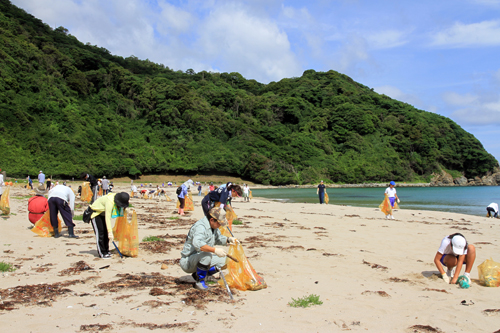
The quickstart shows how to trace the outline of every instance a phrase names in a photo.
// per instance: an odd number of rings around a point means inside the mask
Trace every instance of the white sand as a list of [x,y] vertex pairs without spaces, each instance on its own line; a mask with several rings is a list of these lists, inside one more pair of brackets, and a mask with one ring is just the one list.
[[[151,287],[136,289],[116,287],[116,291],[101,290],[98,285],[118,280],[117,274],[158,273],[190,282],[192,278],[173,263],[162,271],[160,261],[179,258],[182,245],[176,245],[166,254],[154,254],[141,250],[137,258],[120,259],[115,253],[110,261],[97,258],[95,239],[90,225],[77,221],[76,231],[82,238],[69,239],[65,228],[60,239],[38,237],[27,228],[31,225],[27,217],[27,198],[14,199],[30,192],[17,186],[11,189],[11,216],[0,218],[0,260],[20,266],[14,273],[0,273],[0,293],[17,286],[80,280],[86,282],[67,286],[72,291],[54,298],[52,306],[15,304],[13,310],[0,310],[2,331],[37,332],[80,332],[81,325],[109,324],[112,332],[146,332],[151,330],[131,324],[186,324],[169,330],[177,331],[246,332],[325,332],[346,330],[381,332],[431,332],[433,328],[445,332],[491,332],[500,329],[500,314],[487,315],[483,311],[487,309],[499,309],[500,289],[483,287],[477,283],[477,265],[489,258],[500,261],[498,242],[500,231],[498,220],[458,214],[423,211],[400,210],[394,213],[396,220],[386,220],[377,208],[361,208],[331,205],[279,203],[256,199],[247,204],[240,199],[232,201],[235,212],[245,224],[233,226],[234,235],[241,240],[252,265],[268,284],[268,288],[260,291],[235,292],[235,303],[231,303],[223,292],[219,301],[206,302],[203,310],[181,302],[193,288],[177,291],[170,284],[163,287],[173,295],[150,296]],[[461,289],[456,285],[447,285],[437,275],[433,260],[442,238],[454,232],[462,232],[477,249],[477,259],[471,274],[473,281],[471,289]],[[186,235],[190,225],[177,225],[166,217],[176,216],[174,203],[158,202],[154,200],[131,199],[139,215],[139,238],[154,235]],[[305,308],[293,308],[287,305],[290,300],[312,294],[319,295],[324,304]],[[71,276],[59,276],[60,272],[81,259],[95,269]],[[199,197],[195,196],[195,212],[181,220],[195,221],[202,217]],[[152,300],[171,303],[155,307],[142,303]],[[427,329],[411,329],[413,325],[431,326]],[[42,266],[50,269],[44,272],[34,271]],[[166,238],[172,242],[182,243],[182,239]],[[462,300],[475,303],[468,306],[461,305]],[[248,240],[252,236],[258,236],[258,243]],[[174,197],[175,188],[169,188],[170,197]],[[406,282],[392,282],[391,278],[402,279]],[[75,213],[81,215],[86,204]],[[373,264],[387,268],[371,268]],[[150,229],[151,225],[165,228]],[[122,190],[129,191],[128,187],[122,186]],[[98,269],[106,265],[110,268]]]

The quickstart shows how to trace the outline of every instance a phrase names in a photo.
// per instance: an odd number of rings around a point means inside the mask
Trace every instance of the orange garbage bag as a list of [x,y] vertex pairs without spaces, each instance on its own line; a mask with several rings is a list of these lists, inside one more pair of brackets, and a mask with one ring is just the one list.
[[103,190],[101,186],[98,193],[99,196],[102,196],[103,194]]
[[92,199],[93,194],[90,187],[90,183],[88,182],[83,182],[82,187],[81,196],[80,198],[82,201],[89,202],[89,204]]
[[324,199],[326,204],[330,203],[329,202],[329,197],[327,193],[325,191],[325,198]]
[[389,198],[386,194],[384,200],[379,206],[380,210],[386,215],[388,215],[392,214],[393,209],[397,209],[400,209],[396,201],[394,207],[394,208],[391,206]]
[[[191,193],[189,193],[188,196],[185,196],[185,201],[184,210],[187,211],[194,211],[194,204],[193,202]],[[176,208],[180,208],[180,202],[181,201],[177,200]]]
[[232,231],[232,225],[233,221],[237,219],[237,216],[232,208],[232,206],[228,205],[225,206],[226,214],[226,218],[228,222],[228,225],[231,231]]
[[137,257],[139,245],[138,230],[137,215],[135,209],[132,212],[132,218],[129,223],[126,213],[123,217],[117,217],[113,231],[114,237],[118,242],[118,248],[123,255],[131,257]]
[[249,198],[252,199],[253,199],[252,191],[250,189],[249,191]]
[[[230,245],[228,254],[237,259],[238,263],[228,258],[227,267],[228,272],[224,275],[229,286],[242,291],[249,290],[254,291],[267,288],[267,285],[264,279],[258,275],[245,255],[241,244]],[[219,284],[224,287],[223,281],[220,279]]]
[[6,215],[10,214],[10,203],[9,201],[10,189],[8,186],[4,191],[0,200],[0,210],[2,213],[2,214]]
[[[54,235],[54,231],[50,221],[50,210],[47,210],[44,214],[35,224],[31,231],[42,237],[50,237]],[[58,228],[60,232],[61,230],[61,221],[58,216]]]

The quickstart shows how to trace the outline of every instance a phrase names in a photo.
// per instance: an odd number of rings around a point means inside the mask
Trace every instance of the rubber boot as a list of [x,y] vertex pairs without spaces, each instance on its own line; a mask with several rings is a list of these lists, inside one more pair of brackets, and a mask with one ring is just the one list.
[[[211,266],[207,273],[207,276],[211,276],[215,274],[220,271],[217,267],[218,266]],[[196,282],[200,282],[198,281],[200,280],[197,274],[197,272],[195,272],[191,275]]]
[[74,227],[69,226],[68,229],[69,236],[67,237],[72,238],[79,238],[79,236],[76,236],[74,233]]
[[195,288],[199,290],[207,290],[208,288],[208,287],[205,282],[205,279],[207,276],[208,271],[207,270],[203,270],[199,268],[197,268],[196,275],[197,273],[198,280],[195,284]]
[[54,227],[56,228],[53,228],[54,232],[54,238],[59,238],[61,236],[59,232],[58,227]]

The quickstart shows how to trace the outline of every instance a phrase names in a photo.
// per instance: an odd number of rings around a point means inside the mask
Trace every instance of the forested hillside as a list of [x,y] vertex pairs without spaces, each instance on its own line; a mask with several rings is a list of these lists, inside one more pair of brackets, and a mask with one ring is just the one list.
[[0,1],[0,167],[12,176],[36,175],[39,170],[62,177],[73,177],[84,171],[108,177],[149,173],[222,173],[241,176],[264,184],[299,184],[315,182],[321,179],[337,182],[361,183],[365,181],[422,180],[441,168],[457,171],[468,177],[481,176],[499,166],[495,158],[486,152],[479,141],[448,118],[420,110],[378,93],[333,70],[326,72],[305,71],[301,77],[285,79],[265,85],[242,77],[239,73],[181,72],[149,61],[115,56],[103,48],[81,43],[63,27],[54,29],[4,0]]

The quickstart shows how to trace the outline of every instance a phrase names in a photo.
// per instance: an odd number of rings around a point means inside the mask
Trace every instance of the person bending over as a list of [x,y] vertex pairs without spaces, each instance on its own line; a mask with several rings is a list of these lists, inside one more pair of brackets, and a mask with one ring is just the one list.
[[97,249],[99,257],[105,259],[110,259],[111,255],[109,249],[109,241],[113,241],[112,222],[112,218],[124,216],[126,213],[125,209],[129,206],[129,194],[123,192],[118,193],[111,193],[105,196],[103,196],[90,205],[90,208],[94,211],[91,216],[91,222],[96,238]]
[[486,208],[487,212],[487,217],[493,217],[498,218],[498,216],[499,208],[497,203],[492,203]]
[[201,203],[204,214],[208,217],[209,210],[214,207],[216,202],[220,202],[220,207],[223,208],[231,200],[231,196],[232,197],[242,196],[242,190],[239,185],[235,185],[230,182],[229,181],[225,187],[220,187],[215,190],[210,192],[203,198]]
[[[464,274],[467,278],[470,285],[470,274],[476,257],[476,253],[474,245],[468,244],[464,236],[460,233],[456,233],[451,235],[444,237],[434,259],[435,264],[441,274],[443,280],[447,283],[455,284],[457,281],[463,265],[466,265]],[[447,272],[445,273],[443,266],[447,267]]]
[[196,282],[195,288],[201,290],[209,289],[205,282],[206,277],[212,275],[226,267],[227,253],[224,249],[215,247],[215,245],[221,245],[234,244],[239,241],[232,237],[226,237],[221,234],[218,228],[227,224],[226,215],[225,211],[219,207],[214,207],[209,212],[209,216],[205,216],[194,224],[189,231],[181,254],[180,265],[184,272],[191,273]]

